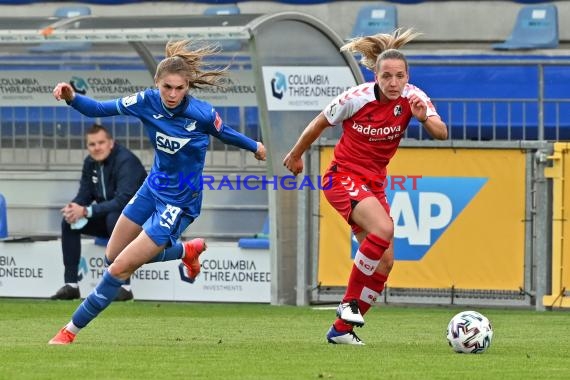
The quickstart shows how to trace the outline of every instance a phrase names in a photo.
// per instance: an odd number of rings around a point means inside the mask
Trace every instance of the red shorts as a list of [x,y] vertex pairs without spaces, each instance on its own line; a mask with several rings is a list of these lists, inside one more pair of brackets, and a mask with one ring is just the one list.
[[362,178],[357,175],[345,172],[335,172],[329,168],[323,177],[323,192],[328,201],[350,225],[354,234],[356,234],[364,230],[352,221],[351,216],[352,210],[360,201],[369,197],[375,197],[381,204],[384,208],[387,214],[390,215],[390,207],[382,186],[376,186],[377,191],[372,191],[365,178]]

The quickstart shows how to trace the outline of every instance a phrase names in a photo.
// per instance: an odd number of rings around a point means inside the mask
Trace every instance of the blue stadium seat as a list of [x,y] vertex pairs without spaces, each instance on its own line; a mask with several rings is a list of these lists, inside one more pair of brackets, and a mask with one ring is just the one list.
[[238,6],[236,5],[227,5],[223,6],[216,6],[207,8],[203,13],[205,15],[231,15],[240,14],[240,10]]
[[510,36],[502,43],[492,44],[493,49],[498,50],[540,49],[551,48],[557,48],[559,44],[558,19],[557,6],[550,4],[537,4],[526,6],[520,9],[514,26]]
[[254,238],[243,238],[239,239],[238,243],[238,247],[245,249],[269,249],[269,216],[267,216],[264,222],[261,233],[256,234]]
[[[236,5],[224,5],[222,6],[215,6],[207,8],[203,13],[203,15],[208,16],[232,15],[236,15],[240,14],[240,8]],[[226,52],[235,51],[240,51],[242,48],[242,41],[238,40],[220,40],[216,42],[220,45],[222,51]]]
[[[46,41],[39,45],[30,47],[28,51],[35,53],[55,53],[68,52],[85,51],[91,48],[91,42],[68,42]],[[91,9],[86,6],[67,6],[58,8],[54,11],[54,16],[60,19],[67,18],[71,18],[81,16],[86,16],[91,14]]]
[[350,38],[372,35],[380,33],[391,33],[398,27],[397,18],[397,8],[393,5],[380,4],[376,5],[368,5],[361,7],[357,15]]
[[[20,138],[28,136],[34,137],[43,136],[82,138],[87,128],[97,120],[84,116],[76,110],[70,107],[60,106],[48,107],[50,106],[16,107],[8,106],[0,108],[0,136],[7,138]],[[139,139],[145,136],[141,122],[129,116],[120,115],[104,119],[103,123],[111,132],[117,140]]]
[[90,15],[91,11],[89,7],[85,6],[65,6],[67,7],[62,7],[55,9],[54,16],[58,18],[70,18],[79,16]]
[[0,239],[6,238],[8,236],[7,229],[7,207],[6,202],[4,197],[1,193],[0,196]]
[[105,247],[106,247],[109,241],[109,238],[105,237],[95,237],[94,240],[94,244],[98,246]]

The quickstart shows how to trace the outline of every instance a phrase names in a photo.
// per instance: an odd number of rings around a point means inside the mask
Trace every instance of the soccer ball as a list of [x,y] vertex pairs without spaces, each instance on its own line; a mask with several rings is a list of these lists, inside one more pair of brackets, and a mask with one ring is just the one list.
[[464,311],[455,315],[450,321],[447,328],[447,339],[449,344],[455,352],[462,353],[482,353],[486,351],[491,344],[493,336],[493,328],[488,318],[476,311]]

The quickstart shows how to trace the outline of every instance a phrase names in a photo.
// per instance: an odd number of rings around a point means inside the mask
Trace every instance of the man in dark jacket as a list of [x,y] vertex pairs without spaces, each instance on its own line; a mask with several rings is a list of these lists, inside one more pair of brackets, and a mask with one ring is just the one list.
[[[140,160],[128,149],[115,143],[110,133],[101,125],[95,124],[86,131],[86,142],[89,155],[85,158],[78,192],[74,199],[61,210],[63,216],[62,225],[62,246],[63,260],[65,269],[64,276],[65,285],[56,292],[50,299],[76,299],[80,298],[78,269],[81,255],[81,234],[109,238],[112,231],[124,207],[134,195],[145,179],[147,174]],[[116,300],[128,300],[133,299],[129,281],[118,293]]]

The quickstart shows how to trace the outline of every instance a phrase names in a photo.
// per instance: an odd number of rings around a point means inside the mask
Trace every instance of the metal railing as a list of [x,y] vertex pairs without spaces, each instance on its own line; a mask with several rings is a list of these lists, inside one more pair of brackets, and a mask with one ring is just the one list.
[[[560,60],[550,60],[546,62],[538,60],[515,61],[511,60],[410,60],[410,65],[436,69],[443,67],[486,67],[519,66],[532,68],[532,73],[536,72],[536,78],[527,78],[534,94],[514,93],[509,97],[497,97],[491,92],[488,97],[432,98],[441,116],[448,126],[450,139],[465,141],[483,141],[542,140],[557,141],[570,139],[570,97],[546,97],[545,67],[552,66],[570,67],[570,61]],[[100,121],[110,129],[117,140],[132,150],[141,153],[144,165],[151,166],[152,150],[141,122],[133,118],[119,116],[96,120],[85,117],[69,107],[0,107],[0,170],[22,169],[29,170],[74,169],[80,166],[85,153],[84,132],[94,121]],[[211,168],[237,170],[263,168],[248,153],[222,143],[212,138],[206,164]],[[231,126],[255,139],[262,139],[256,107],[218,107],[223,119]],[[406,132],[405,139],[423,141],[430,138],[417,122],[413,121]],[[465,92],[469,96],[469,87]]]

